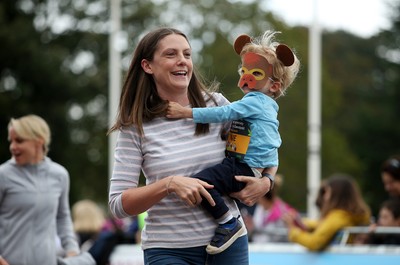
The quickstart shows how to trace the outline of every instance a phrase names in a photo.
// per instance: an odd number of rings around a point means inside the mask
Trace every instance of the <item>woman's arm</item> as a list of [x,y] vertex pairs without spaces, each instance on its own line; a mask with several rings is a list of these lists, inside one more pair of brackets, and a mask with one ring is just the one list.
[[312,251],[316,251],[324,249],[333,239],[336,233],[345,227],[351,225],[351,218],[348,214],[341,210],[333,210],[322,220],[319,223],[315,230],[311,232],[305,231],[299,228],[294,225],[289,226],[289,232],[288,236],[290,241],[300,244]]
[[213,186],[201,180],[182,176],[169,176],[152,184],[126,190],[122,194],[122,202],[125,212],[130,215],[137,215],[147,210],[166,196],[171,193],[175,193],[189,206],[195,206],[200,204],[202,200],[202,196],[206,198],[212,206],[216,204],[207,190],[214,187]]
[[112,177],[110,181],[109,198],[109,207],[112,214],[118,218],[122,218],[139,214],[147,210],[165,197],[170,193],[174,192],[185,202],[190,206],[196,205],[201,202],[201,196],[207,198],[210,203],[214,204],[211,196],[206,189],[214,187],[200,180],[181,176],[171,176],[155,180],[151,183],[144,186],[139,187],[139,181],[141,168],[144,161],[141,144],[142,138],[133,130],[121,130],[117,139],[117,144],[114,155],[115,159]]
[[61,179],[64,180],[58,184],[62,185],[62,191],[59,198],[57,215],[56,219],[57,231],[59,237],[61,241],[61,244],[66,253],[67,256],[73,256],[78,255],[80,251],[79,249],[79,245],[77,241],[74,233],[73,226],[70,209],[69,200],[69,190],[70,184],[69,173],[63,168],[65,171],[59,174],[63,175]]

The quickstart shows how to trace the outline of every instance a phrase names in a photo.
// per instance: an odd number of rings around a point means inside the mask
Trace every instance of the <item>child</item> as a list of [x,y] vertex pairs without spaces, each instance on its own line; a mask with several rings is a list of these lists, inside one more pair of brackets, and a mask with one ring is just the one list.
[[396,198],[391,198],[384,202],[381,206],[379,211],[379,215],[378,222],[370,227],[371,232],[368,237],[366,241],[367,244],[378,245],[400,245],[400,234],[379,234],[373,232],[379,227],[400,227],[400,199]]
[[209,108],[186,108],[174,102],[170,102],[166,117],[171,118],[192,118],[197,123],[214,123],[232,121],[227,141],[226,156],[222,163],[204,170],[193,176],[214,185],[213,189],[209,190],[216,204],[213,208],[206,200],[202,200],[202,205],[219,223],[214,236],[206,249],[209,254],[216,254],[225,250],[244,232],[244,228],[240,221],[230,213],[222,198],[221,194],[227,194],[244,189],[245,183],[234,180],[236,175],[256,176],[260,178],[264,176],[270,178],[272,188],[273,176],[267,172],[267,168],[278,167],[278,149],[281,143],[281,139],[278,130],[279,123],[277,119],[278,105],[274,100],[283,95],[286,89],[291,85],[299,70],[299,61],[290,49],[285,45],[274,42],[274,36],[277,32],[267,31],[260,38],[252,40],[248,35],[241,35],[235,40],[234,49],[241,58],[242,64],[239,70],[240,77],[238,85],[245,95],[242,99],[225,106]]

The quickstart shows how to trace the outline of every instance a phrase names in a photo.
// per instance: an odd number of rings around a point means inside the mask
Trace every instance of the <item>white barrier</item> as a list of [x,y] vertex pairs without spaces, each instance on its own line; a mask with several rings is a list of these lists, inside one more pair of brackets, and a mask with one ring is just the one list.
[[114,250],[110,258],[110,265],[143,265],[143,252],[140,246],[141,245],[133,244],[129,244],[125,245],[118,245]]
[[[400,265],[400,246],[373,246],[369,245],[357,246],[346,245],[346,246],[335,245],[322,252],[318,253],[309,251],[300,245],[288,243],[269,243],[265,244],[249,244],[249,255],[250,265],[306,265],[310,264],[315,265],[355,265],[359,264],[366,265]],[[143,253],[139,245],[118,245],[111,257],[110,265],[143,265]]]

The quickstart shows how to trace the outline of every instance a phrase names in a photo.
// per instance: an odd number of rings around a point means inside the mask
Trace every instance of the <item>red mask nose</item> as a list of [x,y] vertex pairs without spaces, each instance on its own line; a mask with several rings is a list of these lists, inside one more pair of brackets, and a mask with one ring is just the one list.
[[255,88],[256,82],[256,80],[254,76],[250,74],[243,74],[241,78],[239,83],[239,87],[241,88],[246,84],[247,84],[249,88]]

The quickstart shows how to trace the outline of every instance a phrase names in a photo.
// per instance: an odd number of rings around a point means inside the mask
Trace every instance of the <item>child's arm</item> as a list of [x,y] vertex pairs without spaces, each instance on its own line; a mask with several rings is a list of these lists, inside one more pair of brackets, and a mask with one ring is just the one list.
[[179,104],[180,103],[172,102],[170,100],[169,105],[167,111],[166,117],[169,118],[193,118],[192,109],[190,108],[184,107]]

